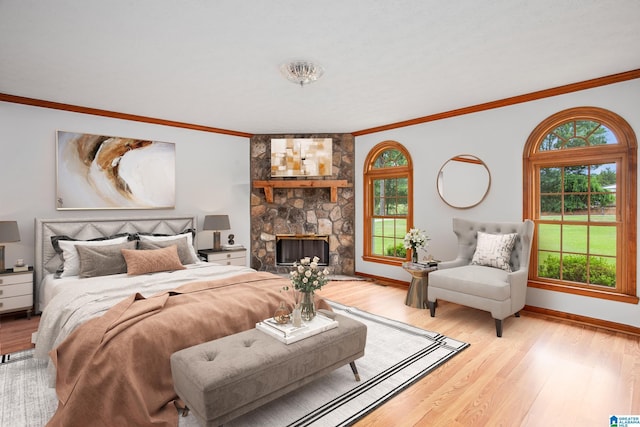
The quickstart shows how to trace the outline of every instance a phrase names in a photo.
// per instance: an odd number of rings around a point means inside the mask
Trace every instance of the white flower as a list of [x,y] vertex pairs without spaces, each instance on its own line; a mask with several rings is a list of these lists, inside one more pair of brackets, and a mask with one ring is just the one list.
[[426,247],[428,244],[429,237],[425,233],[423,230],[413,228],[404,236],[403,244],[405,249],[416,249]]
[[300,259],[300,261],[293,263],[293,268],[290,272],[290,280],[296,290],[304,292],[312,292],[321,288],[328,280],[329,270],[326,268],[320,271],[318,264],[319,258],[315,255],[313,258],[307,257]]

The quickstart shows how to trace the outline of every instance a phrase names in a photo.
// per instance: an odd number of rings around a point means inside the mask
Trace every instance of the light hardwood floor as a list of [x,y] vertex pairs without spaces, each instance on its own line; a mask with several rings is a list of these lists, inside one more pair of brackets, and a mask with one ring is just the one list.
[[470,343],[470,347],[360,421],[357,426],[576,426],[608,426],[610,415],[640,415],[640,337],[525,312],[519,318],[511,317],[505,320],[503,338],[496,338],[494,322],[489,313],[441,301],[433,319],[428,311],[404,306],[405,289],[364,282],[332,282],[318,293],[329,299],[443,334]]
[[24,314],[5,314],[0,317],[0,354],[3,355],[34,347],[31,343],[32,333],[37,330],[39,322],[39,316],[32,316],[30,320]]
[[[466,426],[608,426],[609,415],[640,415],[640,337],[524,312],[520,318],[511,317],[505,320],[503,338],[496,338],[494,322],[488,313],[440,301],[435,318],[431,318],[428,311],[405,306],[406,289],[365,282],[331,282],[318,293],[325,298],[434,331],[471,344],[466,350],[358,422],[356,426]],[[36,329],[38,317],[31,320],[0,318],[0,348],[3,352],[29,348],[31,332]]]

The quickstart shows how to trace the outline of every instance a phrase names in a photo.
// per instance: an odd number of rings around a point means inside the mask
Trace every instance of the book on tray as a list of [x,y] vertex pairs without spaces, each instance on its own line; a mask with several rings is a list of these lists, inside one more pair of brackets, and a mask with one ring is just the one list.
[[319,313],[310,321],[303,322],[300,327],[295,327],[291,322],[284,324],[277,323],[273,318],[269,318],[257,323],[256,328],[267,334],[272,336],[286,344],[290,344],[334,328],[338,327],[338,321],[330,318],[320,313]]

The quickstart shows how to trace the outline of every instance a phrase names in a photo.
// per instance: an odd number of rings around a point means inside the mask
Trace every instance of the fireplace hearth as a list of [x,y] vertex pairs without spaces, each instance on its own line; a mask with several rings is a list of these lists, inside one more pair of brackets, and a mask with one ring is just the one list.
[[319,257],[318,265],[325,266],[329,265],[329,236],[325,235],[276,235],[276,266],[290,266],[294,263],[305,257],[313,258],[315,256]]

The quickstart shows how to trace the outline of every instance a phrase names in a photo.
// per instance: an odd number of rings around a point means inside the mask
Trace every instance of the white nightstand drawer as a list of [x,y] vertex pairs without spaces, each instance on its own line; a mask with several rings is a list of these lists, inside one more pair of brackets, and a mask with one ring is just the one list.
[[230,258],[225,260],[219,261],[211,261],[220,264],[226,265],[230,265],[245,266],[246,261],[245,258]]
[[21,283],[13,285],[0,286],[0,299],[19,296],[28,295],[29,297],[32,295],[33,285],[31,282],[26,283]]
[[209,262],[213,262],[226,261],[233,259],[242,258],[243,260],[246,256],[246,251],[236,251],[232,252],[223,252],[209,253],[207,258]]
[[31,294],[25,295],[7,298],[0,298],[0,312],[17,310],[26,309],[30,309],[32,305],[32,296]]
[[24,272],[26,273],[10,274],[4,274],[0,276],[0,286],[5,285],[11,285],[21,283],[32,283],[33,279],[33,272]]

